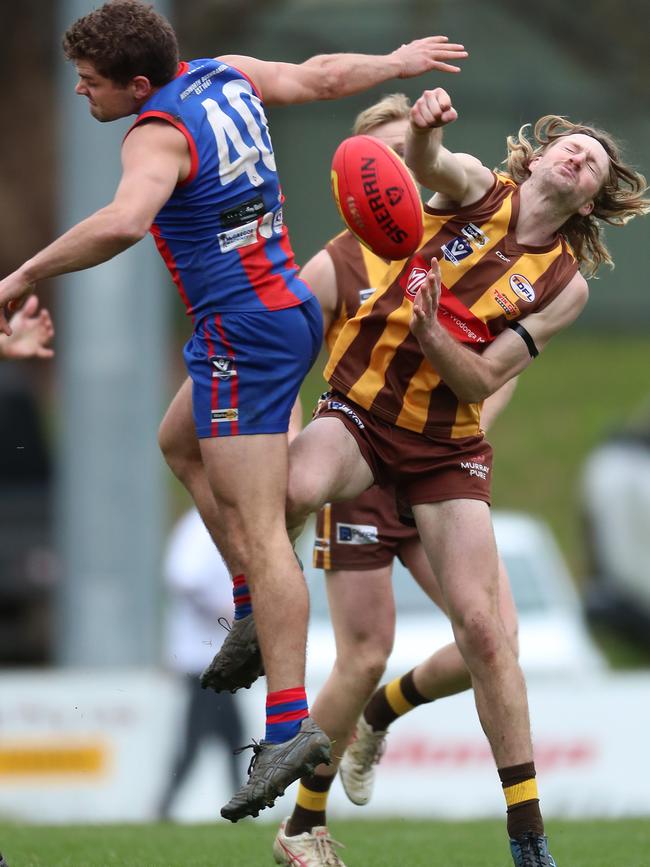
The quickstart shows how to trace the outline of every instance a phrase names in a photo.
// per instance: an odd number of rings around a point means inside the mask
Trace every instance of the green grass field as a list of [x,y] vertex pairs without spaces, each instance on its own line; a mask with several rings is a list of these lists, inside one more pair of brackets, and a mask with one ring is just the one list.
[[[0,824],[1,849],[11,867],[182,867],[260,867],[272,865],[271,845],[275,832],[274,826],[246,821],[234,827],[222,824],[189,826],[151,825],[88,827],[29,827]],[[349,867],[512,867],[502,821],[450,823],[397,820],[369,822],[334,822],[331,829],[334,836],[346,844],[340,852]],[[550,822],[548,829],[553,842],[552,851],[559,867],[650,867],[650,825],[647,820],[624,821]]]

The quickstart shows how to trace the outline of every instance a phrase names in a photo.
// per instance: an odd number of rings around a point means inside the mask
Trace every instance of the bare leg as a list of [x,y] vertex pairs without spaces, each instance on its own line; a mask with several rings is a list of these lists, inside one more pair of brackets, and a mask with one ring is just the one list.
[[[431,701],[456,694],[471,688],[471,678],[464,660],[455,642],[441,648],[417,666],[413,672],[414,685],[420,694]],[[442,611],[447,611],[440,587],[430,565],[423,547],[419,541],[410,541],[400,552],[405,564],[419,585]],[[499,576],[499,608],[508,638],[516,654],[518,653],[517,636],[517,615],[506,570],[500,557],[498,562]]]
[[415,506],[414,511],[420,535],[441,588],[458,647],[471,674],[478,715],[491,747],[498,767],[511,766],[532,761],[532,749],[525,681],[499,611],[499,590],[498,561],[488,506],[478,500],[453,500],[441,503]]
[[338,418],[326,417],[313,420],[292,442],[289,451],[290,457],[286,520],[289,535],[293,542],[298,538],[309,515],[330,501],[350,499],[371,486],[374,480],[370,469],[363,458],[354,438]]
[[221,521],[220,539],[224,537],[238,551],[245,553],[243,566],[251,592],[258,636],[266,671],[269,691],[273,692],[304,684],[305,649],[308,613],[308,595],[304,579],[293,554],[284,523],[284,512],[288,468],[287,439],[285,434],[263,435],[202,439],[200,443],[202,459]]
[[327,585],[330,614],[336,640],[336,660],[327,681],[318,694],[311,712],[315,719],[334,741],[331,765],[318,767],[317,773],[334,775],[344,750],[353,734],[356,723],[366,703],[379,682],[393,646],[395,622],[395,611],[391,580],[392,566],[366,571],[332,571],[327,573]]
[[242,553],[235,548],[235,539],[229,539],[224,532],[224,528],[217,504],[206,475],[198,439],[196,435],[192,411],[192,380],[187,378],[173,399],[161,423],[158,436],[159,446],[167,463],[174,474],[189,492],[209,533],[227,563],[232,575],[243,573]]

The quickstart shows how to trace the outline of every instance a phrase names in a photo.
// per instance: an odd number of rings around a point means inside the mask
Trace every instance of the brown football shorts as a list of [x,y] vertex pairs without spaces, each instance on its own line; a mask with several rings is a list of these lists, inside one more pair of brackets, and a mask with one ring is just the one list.
[[368,464],[378,485],[395,487],[398,500],[411,506],[455,499],[477,499],[490,504],[491,493],[492,449],[483,436],[456,438],[432,438],[389,423],[370,413],[342,395],[333,392],[320,402],[315,417],[335,417],[341,420],[355,439],[364,458]]
[[313,567],[329,570],[349,570],[356,571],[371,570],[392,564],[395,557],[399,555],[403,543],[419,540],[417,530],[411,526],[405,526],[398,518],[394,488],[374,485],[352,500],[326,504],[317,515],[316,534],[313,551]]

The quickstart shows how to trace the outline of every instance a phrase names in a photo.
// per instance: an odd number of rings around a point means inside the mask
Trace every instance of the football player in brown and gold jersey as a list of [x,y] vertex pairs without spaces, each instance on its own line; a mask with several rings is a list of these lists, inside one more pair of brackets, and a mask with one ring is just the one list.
[[[498,561],[489,511],[492,451],[482,432],[481,403],[524,369],[555,334],[573,323],[588,299],[586,278],[611,259],[600,233],[601,221],[619,225],[648,210],[645,179],[625,164],[614,139],[602,131],[555,116],[541,118],[529,139],[525,128],[509,140],[505,170],[494,173],[473,156],[453,153],[442,147],[442,128],[458,117],[449,97],[441,88],[425,92],[412,108],[405,156],[418,181],[435,193],[425,208],[424,243],[408,261],[392,263],[373,296],[342,329],[324,373],[334,391],[292,446],[288,511],[289,526],[296,534],[308,514],[327,502],[350,499],[374,484],[392,484],[412,509],[423,545],[438,581],[460,651],[470,671],[479,718],[490,743],[504,791],[512,857],[516,866],[556,867],[547,845],[537,792],[525,682],[499,609]],[[391,697],[400,704],[399,690]]]
[[[319,766],[314,773],[301,778],[293,814],[282,823],[273,845],[276,862],[320,867],[329,863],[344,867],[326,824],[326,808],[329,791],[345,748],[357,726],[356,739],[341,764],[341,779],[347,795],[355,804],[365,804],[371,797],[375,766],[383,751],[387,714],[377,698],[369,710],[382,709],[367,722],[361,712],[377,686],[393,646],[395,627],[395,606],[391,581],[394,558],[398,556],[431,599],[444,610],[444,602],[415,527],[406,525],[397,515],[395,488],[374,485],[352,500],[328,503],[318,512],[313,565],[325,570],[329,605],[336,641],[336,657],[331,674],[315,700],[311,713],[333,740],[332,764]],[[370,297],[391,265],[363,246],[349,230],[336,236],[302,268],[301,274],[321,303],[326,345],[331,352],[344,325]],[[441,649],[400,679],[401,711],[471,688],[469,673],[455,643]],[[411,103],[403,93],[387,95],[361,113],[354,122],[353,133],[376,136],[403,156]],[[514,647],[517,640],[516,614],[505,569],[500,562],[500,602],[502,616]],[[514,378],[487,400],[482,417],[483,428],[487,427],[509,400],[515,384]]]

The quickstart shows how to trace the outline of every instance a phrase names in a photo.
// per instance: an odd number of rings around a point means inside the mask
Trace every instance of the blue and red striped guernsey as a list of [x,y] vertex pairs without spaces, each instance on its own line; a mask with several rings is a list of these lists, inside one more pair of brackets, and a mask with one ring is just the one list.
[[188,178],[178,185],[156,217],[151,231],[189,314],[197,321],[211,313],[276,310],[297,306],[310,297],[310,290],[299,277],[283,216],[283,201],[268,125],[260,95],[245,74],[215,59],[202,59],[180,64],[178,76],[154,94],[144,105],[133,126],[154,119],[169,122],[187,138],[192,165]]
[[235,608],[234,620],[240,620],[252,613],[252,605],[250,592],[244,573],[233,577],[233,597]]
[[273,743],[281,743],[291,739],[298,733],[302,722],[309,714],[305,688],[302,686],[269,693],[266,702],[266,728],[265,741]]

